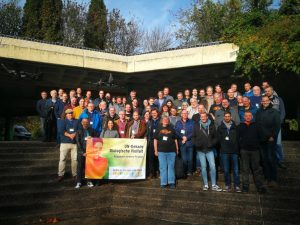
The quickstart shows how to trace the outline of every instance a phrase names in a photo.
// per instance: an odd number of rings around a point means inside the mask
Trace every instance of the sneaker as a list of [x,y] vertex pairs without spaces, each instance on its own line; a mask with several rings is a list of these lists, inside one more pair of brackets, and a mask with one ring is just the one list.
[[230,192],[231,191],[231,187],[229,186],[224,186],[226,187],[222,190],[225,192]]
[[90,181],[88,181],[87,184],[88,187],[94,187],[94,184]]
[[208,185],[204,185],[203,187],[203,191],[208,191],[209,187]]
[[216,191],[219,192],[223,190],[217,185],[213,185],[212,187],[212,191]]
[[164,189],[168,186],[166,185],[161,185],[160,188],[162,189]]
[[79,189],[81,187],[81,183],[79,182],[78,182],[75,187],[75,189]]
[[242,192],[240,187],[236,186],[235,189],[236,194],[237,193],[241,193]]
[[169,184],[169,188],[171,189],[175,189],[176,187],[176,185],[174,184]]

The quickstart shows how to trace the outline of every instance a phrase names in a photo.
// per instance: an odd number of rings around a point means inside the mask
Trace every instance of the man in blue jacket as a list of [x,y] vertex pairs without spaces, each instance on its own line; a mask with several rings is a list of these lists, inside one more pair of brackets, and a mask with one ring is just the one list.
[[58,174],[58,181],[62,181],[64,177],[65,172],[65,168],[67,156],[70,151],[71,155],[71,163],[72,175],[75,179],[76,178],[77,172],[77,151],[76,138],[76,134],[78,129],[78,125],[77,120],[73,119],[73,113],[72,109],[68,109],[65,111],[66,117],[66,119],[61,120],[60,132],[61,136],[60,152],[60,156]]
[[181,120],[177,121],[175,125],[175,129],[179,144],[180,152],[182,158],[184,163],[185,171],[187,175],[188,178],[191,178],[193,170],[193,145],[191,140],[194,126],[194,121],[189,119],[188,118],[188,114],[187,110],[182,110],[181,115]]
[[90,122],[90,127],[94,129],[96,131],[97,135],[98,136],[99,136],[102,130],[102,119],[99,113],[95,108],[94,104],[91,102],[89,103],[88,104],[87,109],[85,109],[82,113],[79,118],[79,121],[80,123],[83,118],[87,118]]

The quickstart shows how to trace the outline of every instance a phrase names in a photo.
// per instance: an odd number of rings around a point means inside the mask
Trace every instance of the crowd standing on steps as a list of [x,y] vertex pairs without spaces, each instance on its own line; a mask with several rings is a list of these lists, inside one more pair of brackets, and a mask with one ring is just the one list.
[[[249,175],[253,174],[255,187],[259,193],[265,193],[267,189],[278,186],[277,168],[285,169],[281,133],[281,128],[285,115],[284,101],[265,80],[261,86],[252,87],[248,82],[244,84],[244,90],[238,90],[237,84],[232,84],[225,93],[220,84],[203,88],[186,89],[178,92],[175,100],[171,95],[171,90],[167,87],[157,91],[157,97],[150,96],[142,101],[135,90],[131,90],[128,96],[113,96],[108,92],[100,89],[99,96],[93,96],[91,91],[87,90],[84,96],[81,87],[67,92],[62,89],[57,90],[51,90],[49,99],[46,91],[41,91],[41,98],[35,106],[40,118],[42,132],[45,142],[56,141],[60,151],[60,156],[58,168],[58,181],[63,181],[65,174],[65,166],[68,154],[71,153],[71,163],[72,175],[76,181],[76,188],[80,188],[85,183],[90,187],[94,187],[96,180],[84,180],[84,172],[87,140],[94,137],[109,138],[118,138],[147,139],[147,152],[146,171],[147,179],[154,179],[160,177],[161,188],[176,188],[175,160],[177,156],[182,158],[185,177],[190,180],[194,174],[201,176],[203,184],[203,190],[221,191],[248,192],[250,188]],[[218,172],[224,174],[224,187],[218,186]],[[231,169],[233,174],[233,180],[231,176]]]

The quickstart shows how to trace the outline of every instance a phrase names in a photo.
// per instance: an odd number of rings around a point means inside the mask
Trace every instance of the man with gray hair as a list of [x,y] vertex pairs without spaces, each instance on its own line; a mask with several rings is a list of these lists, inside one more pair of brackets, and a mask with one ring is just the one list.
[[254,107],[258,109],[260,108],[261,100],[262,99],[261,90],[259,86],[254,86],[252,90],[253,90],[253,96],[251,96],[249,97],[251,102],[252,107]]
[[57,92],[56,90],[52,90],[50,93],[50,95],[51,97],[46,101],[44,111],[45,109],[45,141],[49,142],[52,141],[53,138],[56,137],[57,128],[56,123],[56,118],[54,112],[54,108],[56,104],[58,104]]

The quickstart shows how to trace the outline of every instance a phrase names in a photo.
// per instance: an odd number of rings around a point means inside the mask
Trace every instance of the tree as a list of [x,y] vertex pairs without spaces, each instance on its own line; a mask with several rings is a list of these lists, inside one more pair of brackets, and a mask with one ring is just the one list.
[[220,40],[223,31],[231,19],[241,12],[242,4],[240,0],[228,0],[223,3],[217,2],[210,0],[200,0],[192,4],[191,8],[184,10],[181,9],[175,16],[177,17],[180,26],[176,33],[176,39],[180,41],[182,45],[194,45],[200,43],[207,42],[211,42]]
[[85,5],[74,2],[70,0],[65,0],[63,6],[62,18],[63,20],[63,43],[68,45],[83,46],[84,42],[84,35],[86,23],[86,9]]
[[140,48],[143,35],[143,31],[141,30],[139,22],[133,18],[128,22],[124,19],[118,9],[113,9],[108,16],[108,27],[107,40],[105,45],[105,49],[111,52],[128,55],[139,51],[139,46]]
[[283,0],[279,11],[281,13],[279,14],[292,15],[299,14],[300,12],[300,0]]
[[43,39],[43,40],[57,42],[62,42],[63,38],[62,14],[62,9],[63,5],[61,0],[43,0],[41,12],[41,35]]
[[300,22],[300,15],[282,16],[275,12],[265,13],[261,11],[246,12],[241,16],[232,21],[232,22],[224,32],[223,40],[227,42],[233,42],[239,46],[239,51],[235,65],[235,73],[244,75],[250,78],[254,76],[271,74],[275,75],[281,72],[286,71],[300,74],[300,41],[300,29],[298,25]]
[[107,12],[106,7],[103,1],[104,0],[91,0],[87,16],[87,24],[84,37],[85,40],[84,43],[86,47],[102,49],[104,49],[107,33],[108,28],[107,27]]
[[245,0],[244,3],[244,8],[248,11],[262,11],[266,12],[267,11],[269,6],[272,4],[272,0]]
[[4,1],[2,0],[0,3],[0,16],[1,20],[0,27],[0,33],[8,35],[12,35],[17,36],[19,35],[21,29],[22,19],[22,9],[18,6],[18,2],[17,0],[13,0],[9,2]]
[[145,52],[156,51],[160,51],[165,50],[171,47],[173,43],[173,41],[172,36],[170,32],[166,31],[159,27],[156,27],[151,30],[152,31],[147,31],[144,36],[143,44],[143,48]]
[[26,37],[29,37],[37,39],[43,39],[41,32],[42,23],[41,22],[41,10],[43,2],[43,0],[26,0],[26,1],[23,8],[23,16],[22,31],[22,35]]

